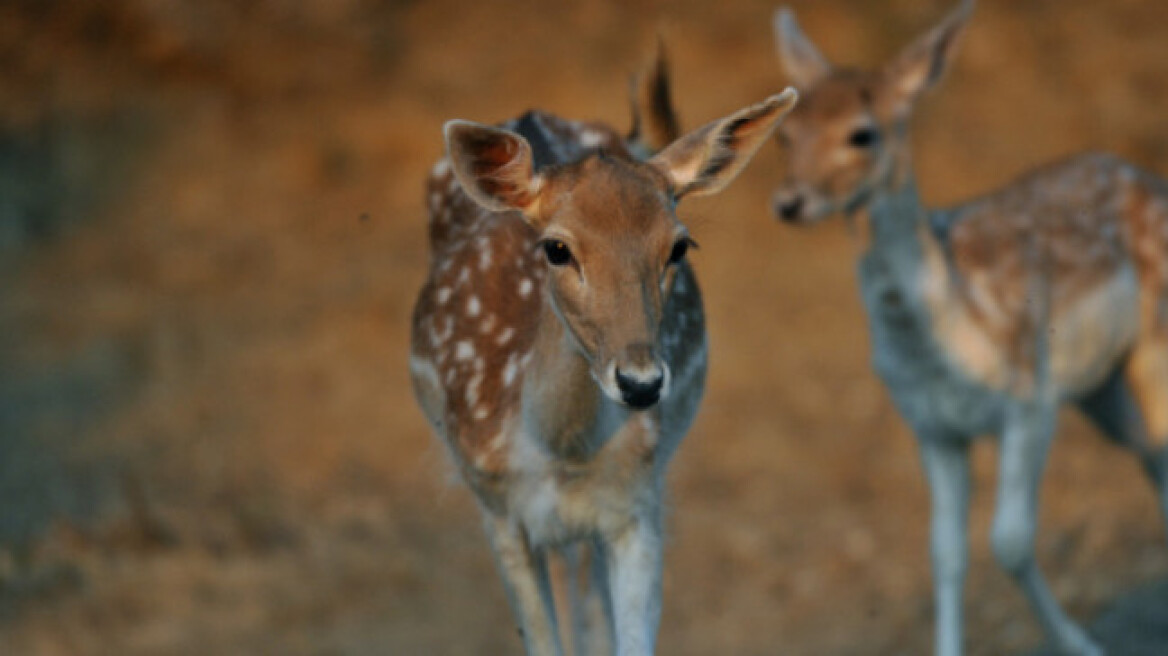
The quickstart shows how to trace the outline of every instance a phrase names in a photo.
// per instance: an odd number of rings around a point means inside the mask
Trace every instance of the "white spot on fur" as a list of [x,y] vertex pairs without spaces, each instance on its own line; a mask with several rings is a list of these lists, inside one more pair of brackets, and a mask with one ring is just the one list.
[[459,361],[466,361],[471,359],[475,354],[475,349],[471,342],[463,340],[456,343],[455,358]]
[[445,304],[449,299],[451,295],[452,291],[449,287],[442,287],[437,290],[436,297],[438,304]]
[[484,405],[479,405],[475,410],[473,414],[473,419],[481,421],[487,419],[490,415],[490,410]]
[[429,336],[432,347],[436,349],[446,342],[453,332],[453,322],[450,316],[443,317],[444,326],[442,330],[437,330],[435,318],[431,316],[430,323],[430,327]]
[[512,354],[503,370],[501,375],[503,386],[510,386],[514,382],[518,372],[518,364],[515,359],[514,354]]
[[445,176],[450,170],[450,163],[448,158],[443,157],[437,161],[435,165],[432,167],[431,174],[433,177],[438,178]]
[[498,451],[505,445],[506,441],[505,433],[501,432],[493,437],[487,444],[487,448],[493,451]]
[[456,282],[457,285],[463,285],[469,282],[470,274],[470,269],[464,266],[461,269]]
[[580,145],[586,148],[596,148],[606,141],[605,135],[597,131],[591,130],[585,130],[580,133],[578,138]]
[[514,335],[514,329],[509,326],[500,333],[496,339],[496,344],[501,346],[507,344],[511,339]]
[[484,334],[489,333],[493,328],[497,320],[497,316],[493,313],[489,313],[484,319],[480,325],[480,332]]
[[468,384],[465,395],[466,401],[468,407],[474,406],[477,402],[479,397],[479,387],[482,381],[482,374],[477,374],[472,378]]
[[488,462],[487,453],[479,453],[474,457],[473,461],[476,468],[481,469],[485,469]]
[[529,278],[525,278],[520,281],[518,288],[518,291],[521,297],[526,297],[530,295],[532,291],[533,287],[533,281]]
[[475,317],[479,315],[481,311],[481,303],[479,299],[476,295],[471,295],[467,301],[466,310],[467,315],[471,317]]

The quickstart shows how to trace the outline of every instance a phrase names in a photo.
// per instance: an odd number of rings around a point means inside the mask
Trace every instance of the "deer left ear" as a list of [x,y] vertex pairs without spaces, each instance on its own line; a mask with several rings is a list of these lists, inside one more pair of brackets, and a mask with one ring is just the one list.
[[462,120],[450,120],[444,127],[447,149],[454,173],[466,193],[481,206],[493,211],[519,210],[527,217],[533,217],[538,208],[542,178],[534,173],[531,147],[523,137],[511,131]]
[[800,28],[792,10],[784,6],[775,11],[773,18],[773,29],[780,62],[787,74],[790,82],[805,90],[829,75],[832,70],[832,66]]
[[649,163],[663,173],[670,182],[675,196],[679,198],[687,194],[706,195],[719,192],[734,179],[749,162],[760,146],[768,139],[779,122],[794,106],[798,96],[794,89],[788,88],[783,92],[722,119],[715,121],[680,138],[651,159]]

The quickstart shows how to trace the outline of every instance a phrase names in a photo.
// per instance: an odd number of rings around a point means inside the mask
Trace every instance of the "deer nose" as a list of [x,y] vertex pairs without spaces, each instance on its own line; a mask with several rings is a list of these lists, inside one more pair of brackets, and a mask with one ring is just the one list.
[[660,366],[655,364],[651,368],[634,370],[627,372],[617,368],[615,372],[615,377],[623,402],[634,409],[642,410],[651,407],[660,400],[665,376]]
[[775,212],[782,220],[790,222],[800,218],[804,204],[804,197],[801,194],[785,198],[776,197],[774,204],[775,206]]

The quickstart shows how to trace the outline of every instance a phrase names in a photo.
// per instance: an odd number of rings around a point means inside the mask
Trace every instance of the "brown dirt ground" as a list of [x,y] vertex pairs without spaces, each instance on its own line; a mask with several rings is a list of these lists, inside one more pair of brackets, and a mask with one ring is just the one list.
[[[676,101],[689,128],[780,89],[769,29],[772,1],[579,3],[329,0],[281,1],[21,0],[0,4],[0,471],[0,654],[498,654],[520,649],[473,507],[413,404],[406,372],[407,321],[426,263],[421,179],[441,150],[440,125],[449,117],[497,121],[533,107],[626,125],[626,76],[645,60],[660,29],[673,52]],[[661,654],[920,654],[930,649],[931,605],[925,538],[927,501],[911,439],[867,365],[868,343],[852,273],[857,242],[842,222],[802,231],[774,225],[765,210],[777,160],[770,146],[726,193],[681,209],[703,247],[695,258],[708,303],[713,366],[703,413],[674,463]],[[1168,14],[1156,0],[984,0],[945,87],[926,103],[917,130],[918,162],[927,201],[943,205],[995,187],[1034,164],[1087,147],[1105,148],[1168,175]],[[1168,575],[1164,528],[1136,463],[1067,412],[1045,483],[1039,558],[1070,613],[1098,624],[1118,653],[1157,653],[1168,618],[1165,587],[1145,586]],[[1041,635],[1021,596],[994,565],[985,544],[992,500],[994,447],[979,448],[967,619],[971,655],[1012,653],[1037,647]],[[878,62],[945,12],[948,1],[803,0],[795,4],[805,27],[835,59],[855,63]]]

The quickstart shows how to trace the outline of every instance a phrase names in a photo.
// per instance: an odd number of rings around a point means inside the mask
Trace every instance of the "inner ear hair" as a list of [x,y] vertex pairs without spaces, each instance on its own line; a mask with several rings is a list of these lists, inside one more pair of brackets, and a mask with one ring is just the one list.
[[523,137],[511,131],[462,120],[451,120],[444,127],[448,153],[455,175],[466,193],[480,205],[493,211],[519,210],[528,213],[533,211],[543,179],[534,174],[532,149]]
[[794,89],[788,88],[783,92],[717,121],[712,122],[676,141],[651,161],[671,182],[675,198],[688,194],[703,195],[716,193],[728,185],[746,165],[761,145],[769,138],[778,122],[795,104],[798,96]]
[[888,72],[891,81],[902,95],[911,99],[940,82],[974,6],[973,0],[963,0],[961,4],[930,31],[909,45],[891,65]]

